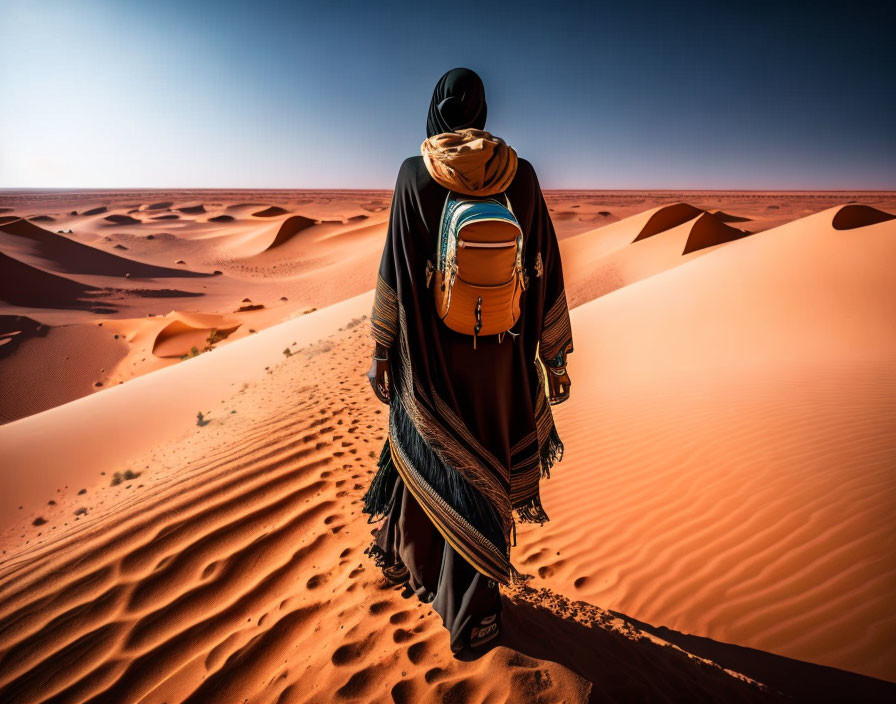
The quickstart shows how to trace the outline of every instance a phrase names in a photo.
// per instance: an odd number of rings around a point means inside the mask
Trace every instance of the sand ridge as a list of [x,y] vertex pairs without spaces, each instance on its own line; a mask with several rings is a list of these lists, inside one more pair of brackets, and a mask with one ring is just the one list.
[[[451,659],[439,617],[413,596],[386,584],[362,552],[371,530],[358,509],[374,452],[383,439],[383,406],[371,401],[361,362],[369,341],[362,317],[337,332],[301,347],[209,413],[209,425],[196,427],[176,441],[130,463],[140,475],[119,484],[94,487],[82,500],[86,510],[61,539],[39,543],[0,565],[0,696],[24,702],[53,698],[82,701],[230,701],[251,694],[284,702],[320,702],[350,700],[424,702],[456,698],[479,701],[505,695],[510,681],[510,701],[586,701],[592,686],[575,668],[583,668],[616,698],[624,699],[634,686],[646,692],[698,693],[703,699],[724,696],[733,701],[775,701],[773,694],[754,682],[639,630],[619,616],[530,588],[507,594],[508,608],[520,613],[520,630],[507,636],[518,646],[496,648],[476,662]],[[564,666],[533,654],[529,628],[537,629],[548,643],[577,638],[576,656]],[[332,348],[351,354],[329,356]]]

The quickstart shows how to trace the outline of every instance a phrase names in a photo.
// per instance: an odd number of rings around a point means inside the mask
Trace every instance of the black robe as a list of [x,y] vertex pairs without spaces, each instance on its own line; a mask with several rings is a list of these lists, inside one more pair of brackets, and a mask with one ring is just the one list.
[[[539,498],[539,481],[562,456],[563,446],[556,429],[546,391],[544,360],[561,359],[574,350],[557,239],[535,171],[528,161],[519,158],[516,174],[506,193],[524,234],[523,262],[528,279],[520,301],[521,315],[511,334],[480,336],[474,349],[472,337],[449,329],[437,316],[432,289],[426,286],[426,262],[434,257],[441,213],[447,190],[430,176],[420,155],[403,161],[396,182],[371,319],[371,337],[389,349],[389,432],[378,462],[378,470],[363,500],[369,523],[380,519],[390,511],[399,477],[447,542],[482,575],[505,585],[520,577],[509,557],[516,520],[542,523],[548,520]],[[368,550],[377,558],[376,542]]]

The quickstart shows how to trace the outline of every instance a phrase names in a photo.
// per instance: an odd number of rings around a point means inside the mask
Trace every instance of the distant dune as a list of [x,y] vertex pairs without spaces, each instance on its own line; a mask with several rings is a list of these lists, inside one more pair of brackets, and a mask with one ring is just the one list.
[[561,240],[564,272],[568,272],[567,296],[571,306],[575,306],[681,264],[685,259],[704,254],[704,250],[751,234],[728,225],[716,215],[686,203],[676,203],[649,210],[608,225]]
[[78,242],[61,235],[47,231],[24,220],[20,219],[0,225],[0,243],[22,252],[59,272],[75,274],[90,274],[121,277],[127,275],[144,278],[167,277],[201,277],[209,274],[179,269],[156,266],[125,258]]
[[687,203],[676,203],[655,209],[641,228],[633,241],[643,240],[658,233],[666,231],[693,219],[702,214],[702,210]]
[[299,215],[288,217],[281,225],[274,239],[267,248],[269,250],[277,247],[288,241],[299,232],[313,225],[314,221]]
[[17,306],[42,307],[68,309],[75,308],[100,313],[107,310],[102,303],[92,298],[92,294],[98,294],[99,290],[94,287],[81,284],[70,279],[41,270],[0,252],[0,301]]
[[833,219],[833,227],[838,230],[846,230],[855,229],[890,220],[896,219],[896,215],[885,212],[869,206],[861,205],[847,205],[838,209]]
[[201,351],[214,331],[217,339],[225,339],[241,325],[240,321],[217,315],[209,315],[173,313],[169,316],[175,318],[158,332],[152,346],[152,353],[159,357],[180,357],[191,352],[191,348],[196,347]]
[[255,217],[273,217],[285,214],[287,211],[284,209],[276,206],[272,206],[257,212],[251,213]]

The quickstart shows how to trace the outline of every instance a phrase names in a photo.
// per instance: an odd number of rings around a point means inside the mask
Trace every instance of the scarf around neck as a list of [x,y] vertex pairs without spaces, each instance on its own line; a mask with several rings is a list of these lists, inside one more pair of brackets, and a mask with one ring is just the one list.
[[450,132],[436,134],[421,142],[421,152],[427,170],[435,181],[449,190],[468,195],[486,196],[502,192],[511,184],[517,169],[517,153],[499,137],[485,130],[473,128],[465,128]]

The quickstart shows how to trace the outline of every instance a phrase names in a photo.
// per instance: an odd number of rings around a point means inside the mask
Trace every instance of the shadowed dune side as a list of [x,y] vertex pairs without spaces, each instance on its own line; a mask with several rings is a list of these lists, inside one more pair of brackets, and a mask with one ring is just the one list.
[[739,222],[747,222],[751,220],[751,218],[733,215],[720,210],[709,211],[719,220],[724,223]]
[[270,217],[274,217],[286,214],[287,212],[286,210],[278,206],[271,206],[263,210],[252,213],[252,217],[258,217],[263,218]]
[[683,202],[659,207],[650,217],[632,241],[639,241],[675,227],[695,218],[705,211],[692,205]]
[[696,220],[691,227],[682,255],[701,249],[732,241],[750,235],[750,232],[731,227],[721,220],[716,214],[708,213],[703,213]]
[[614,614],[585,602],[573,601],[548,589],[537,590],[529,585],[509,589],[503,596],[505,631],[499,643],[537,660],[552,660],[570,669],[592,684],[588,702],[761,702],[788,701],[784,696],[733,671],[727,671],[712,661],[699,658],[668,642],[649,635],[648,630],[632,626],[621,614]]
[[865,205],[857,204],[853,204],[840,207],[834,215],[832,223],[835,230],[850,230],[868,226],[874,224],[891,220],[896,219],[896,215]]
[[266,247],[265,251],[278,247],[288,241],[299,232],[314,225],[314,220],[298,215],[287,218],[281,225],[273,241]]
[[194,206],[188,206],[177,208],[178,211],[182,213],[191,215],[202,214],[206,212],[206,210],[203,204],[199,204]]
[[118,214],[113,214],[105,217],[104,219],[111,225],[129,225],[142,224],[141,220],[132,217],[128,215]]
[[98,296],[101,290],[58,275],[46,272],[0,252],[0,301],[19,306],[85,310],[97,313],[109,313],[116,311],[106,303],[90,299],[93,296]]
[[0,360],[11,355],[24,341],[33,337],[45,336],[49,327],[29,317],[20,315],[0,315]]
[[678,632],[665,627],[656,627],[616,612],[609,612],[630,623],[640,630],[650,633],[695,655],[710,660],[727,669],[741,673],[787,695],[790,700],[810,703],[831,701],[844,702],[861,702],[865,704],[887,704],[896,700],[896,684],[882,680],[794,659],[755,649],[717,641],[707,638]]
[[49,232],[26,221],[21,219],[0,225],[0,242],[7,246],[14,247],[46,263],[47,267],[63,273],[104,275],[105,276],[123,276],[128,273],[133,277],[150,278],[183,277],[206,277],[210,274],[147,264],[116,255],[75,241],[58,234]]
[[[505,633],[499,643],[531,658],[556,661],[592,684],[589,702],[669,701],[694,702],[785,701],[812,704],[828,701],[886,703],[896,698],[896,684],[834,668],[816,665],[771,653],[681,633],[665,627],[657,627],[616,611],[606,610],[582,601],[576,601],[550,589],[521,585],[504,592]],[[701,673],[696,677],[687,676],[689,669]]]
[[[249,221],[242,219],[220,237],[222,252],[233,262],[265,254],[277,250],[294,239],[298,234],[307,230],[314,231],[315,220],[301,215],[293,215],[281,219],[267,218],[259,222]],[[312,248],[305,256],[315,256]],[[283,258],[286,263],[290,258],[284,254]],[[231,216],[223,215],[222,218],[235,219]]]

